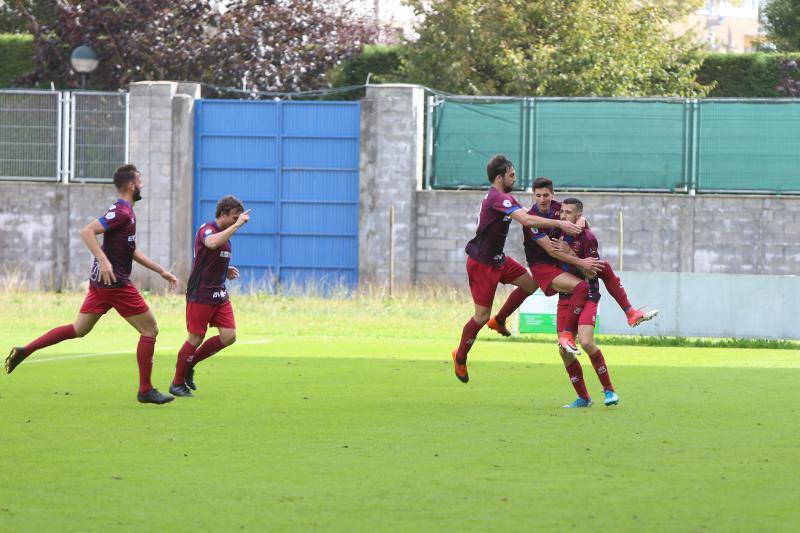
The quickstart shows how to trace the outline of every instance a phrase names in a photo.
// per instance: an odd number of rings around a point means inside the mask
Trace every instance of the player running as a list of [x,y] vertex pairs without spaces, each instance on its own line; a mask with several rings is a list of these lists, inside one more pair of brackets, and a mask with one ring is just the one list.
[[[225,196],[218,201],[214,220],[202,224],[195,235],[193,265],[187,286],[186,299],[186,319],[188,338],[178,353],[175,376],[169,390],[174,396],[191,397],[197,388],[194,379],[194,366],[236,341],[236,328],[233,310],[226,287],[225,282],[239,277],[239,270],[229,265],[232,251],[230,239],[236,231],[248,222],[250,210],[244,211],[242,202],[233,196]],[[218,328],[219,334],[203,342],[209,325]]]
[[526,214],[522,207],[510,193],[516,181],[515,169],[512,162],[503,155],[496,155],[487,164],[487,177],[491,187],[481,205],[475,237],[467,244],[465,251],[468,256],[466,265],[471,293],[475,307],[474,316],[464,325],[459,346],[452,353],[456,377],[463,382],[468,383],[467,356],[480,330],[489,319],[496,290],[499,283],[516,285],[523,299],[535,291],[536,285],[529,273],[515,260],[506,256],[503,251],[511,219],[527,227],[558,228],[567,234],[577,234],[580,230],[575,224],[567,221]]
[[[151,381],[154,349],[158,328],[154,315],[130,279],[132,260],[157,273],[169,284],[169,288],[174,290],[177,284],[176,277],[136,248],[136,220],[132,206],[141,199],[142,180],[139,172],[134,165],[127,164],[118,168],[113,175],[113,181],[119,193],[119,197],[103,216],[93,221],[81,230],[80,235],[95,259],[92,267],[88,292],[76,318],[73,323],[56,327],[24,346],[13,348],[5,362],[6,372],[10,374],[24,360],[36,351],[69,339],[85,336],[108,310],[113,308],[140,333],[136,354],[139,371],[139,388],[136,399],[142,403],[164,404],[173,400],[173,396],[163,394],[153,387]],[[102,247],[97,242],[97,234],[104,234]]]

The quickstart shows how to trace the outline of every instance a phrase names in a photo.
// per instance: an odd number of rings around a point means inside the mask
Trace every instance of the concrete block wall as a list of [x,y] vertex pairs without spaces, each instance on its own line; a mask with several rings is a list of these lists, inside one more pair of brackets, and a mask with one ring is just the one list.
[[390,208],[394,206],[394,247],[395,281],[399,285],[412,284],[416,258],[416,192],[422,185],[424,129],[424,89],[418,86],[397,84],[368,87],[366,97],[362,102],[361,121],[359,253],[359,278],[366,282],[386,283],[389,279],[390,251],[389,242]]
[[[602,256],[619,269],[619,213],[623,218],[623,269],[642,272],[676,272],[789,275],[800,275],[800,198],[785,197],[699,196],[654,194],[623,194],[579,192],[557,193],[556,198],[575,196],[583,201],[585,214],[599,241]],[[466,279],[463,248],[474,235],[478,207],[486,192],[479,191],[417,191],[417,263],[413,276],[416,281],[440,281],[459,283]],[[512,223],[506,249],[507,254],[522,262],[524,258],[520,225]],[[516,191],[516,198],[528,208],[533,202],[531,193]]]

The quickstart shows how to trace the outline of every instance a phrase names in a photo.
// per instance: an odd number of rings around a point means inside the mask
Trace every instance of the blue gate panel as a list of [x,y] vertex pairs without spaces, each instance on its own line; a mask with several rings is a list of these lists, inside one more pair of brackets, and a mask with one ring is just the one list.
[[299,200],[321,200],[348,201],[358,204],[359,189],[358,172],[350,170],[283,170],[281,183],[282,195],[284,199]]
[[232,187],[239,191],[241,195],[253,200],[266,200],[273,201],[277,196],[277,171],[273,169],[265,170],[245,170],[215,169],[204,169],[204,179],[200,184],[199,194],[203,198],[218,199],[230,193]]
[[283,166],[289,169],[303,170],[308,169],[347,169],[358,168],[359,152],[358,154],[359,143],[358,139],[323,139],[301,138],[284,138],[283,143]]
[[254,102],[223,100],[225,101],[203,100],[202,118],[204,122],[205,133],[212,134],[227,134],[235,136],[240,136],[252,134],[261,135],[270,134],[275,135],[279,132],[278,121],[278,110],[276,104],[264,102],[254,106]]
[[353,137],[358,138],[360,127],[360,108],[356,106],[344,106],[339,102],[299,102],[284,106],[283,122],[284,126],[283,132],[284,136],[301,135],[310,135],[326,137]]
[[250,223],[239,231],[233,239],[233,265],[240,267],[242,275],[239,285],[245,289],[271,289],[278,283],[287,286],[330,288],[356,285],[358,277],[359,145],[360,105],[352,102],[307,102],[200,100],[196,106],[195,141],[195,231],[201,222],[213,219],[216,203],[223,195],[234,194],[253,210]]
[[203,139],[201,165],[211,167],[232,168],[252,168],[275,167],[277,162],[275,155],[276,139],[268,137],[234,137],[208,136]]
[[351,216],[353,209],[351,204],[320,203],[292,201],[292,203],[283,202],[281,215],[282,221],[281,232],[285,234],[296,234],[337,235],[350,236],[357,235],[358,227],[358,221]]

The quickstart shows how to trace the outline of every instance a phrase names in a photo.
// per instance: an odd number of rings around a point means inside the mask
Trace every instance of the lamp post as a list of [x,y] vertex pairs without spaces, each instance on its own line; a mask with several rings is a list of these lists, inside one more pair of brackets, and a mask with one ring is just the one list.
[[98,57],[95,51],[88,45],[81,45],[73,50],[70,57],[70,62],[73,70],[81,74],[81,87],[85,89],[86,83],[86,75],[96,70],[99,63]]

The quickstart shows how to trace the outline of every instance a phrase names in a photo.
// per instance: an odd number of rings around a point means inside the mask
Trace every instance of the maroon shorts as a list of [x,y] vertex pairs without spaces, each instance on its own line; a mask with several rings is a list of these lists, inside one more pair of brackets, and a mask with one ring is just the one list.
[[471,293],[475,304],[486,307],[491,307],[493,302],[496,290],[499,283],[507,284],[528,273],[526,269],[512,258],[508,257],[502,266],[498,267],[494,267],[474,260],[468,256],[466,265]]
[[122,317],[127,317],[144,313],[150,309],[135,286],[131,285],[127,285],[115,288],[103,288],[90,286],[84,301],[80,309],[80,313],[93,314],[104,314],[113,307]]
[[215,305],[192,302],[187,302],[186,311],[186,319],[187,329],[189,333],[200,335],[205,335],[209,326],[221,328],[235,329],[236,327],[232,305],[229,300],[222,303]]
[[543,263],[539,264],[536,264],[530,267],[531,272],[536,282],[547,297],[555,295],[557,291],[553,290],[550,286],[553,280],[558,276],[565,273],[565,271],[559,267],[552,264]]
[[[580,313],[578,324],[580,326],[590,326],[594,327],[596,324],[596,319],[598,304],[592,301],[587,301]],[[557,310],[557,332],[561,333],[565,328],[567,317],[569,303],[569,299],[559,299]]]

